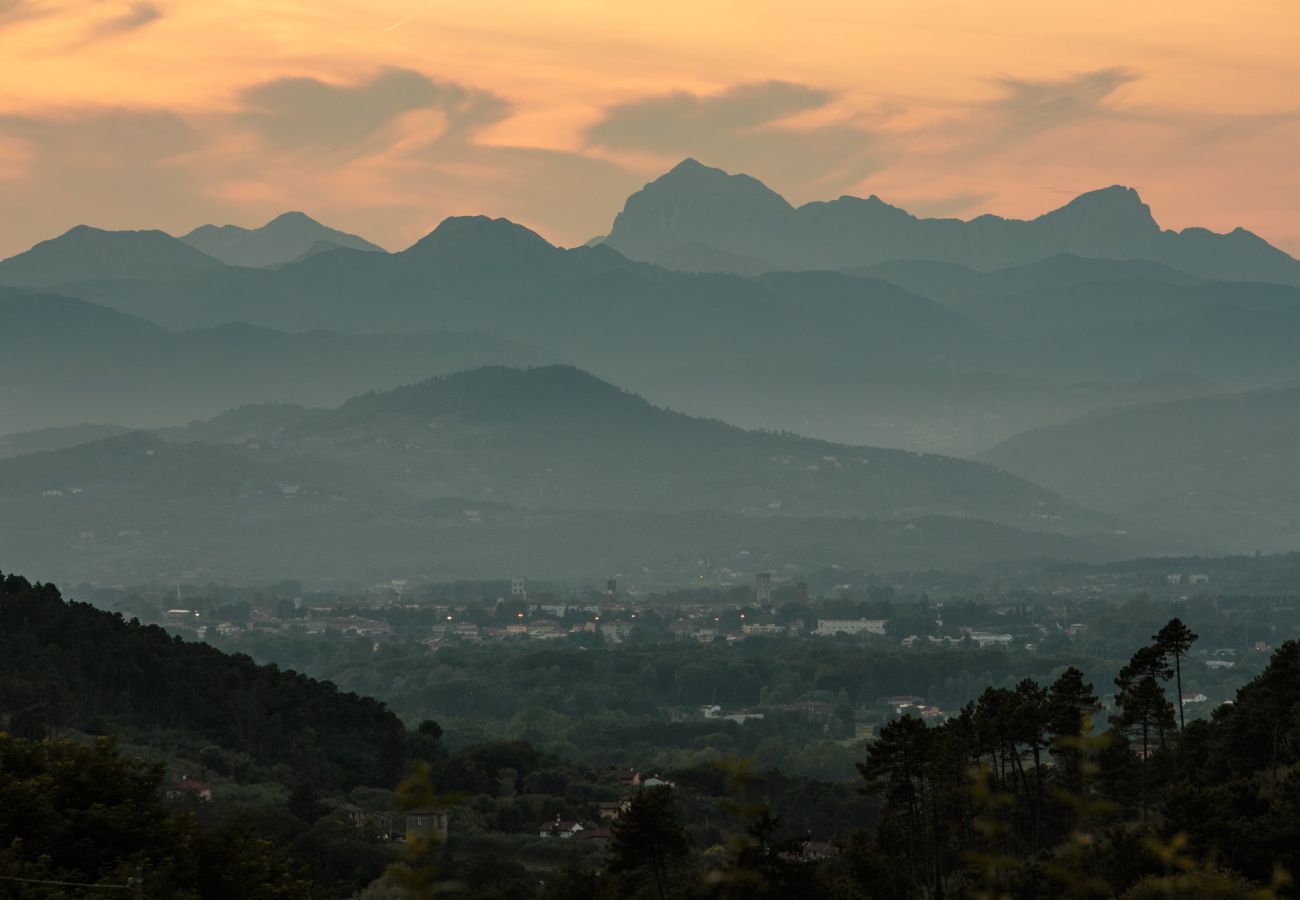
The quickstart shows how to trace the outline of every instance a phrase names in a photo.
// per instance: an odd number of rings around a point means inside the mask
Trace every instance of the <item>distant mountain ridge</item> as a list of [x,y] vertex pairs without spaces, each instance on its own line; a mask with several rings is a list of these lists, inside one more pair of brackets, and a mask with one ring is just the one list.
[[155,281],[163,281],[224,265],[220,261],[161,231],[108,231],[80,224],[60,236],[37,244],[29,250],[0,262],[0,284],[25,287],[45,287],[66,283],[101,279]]
[[291,334],[237,323],[173,332],[145,320],[82,300],[41,291],[0,298],[0,434],[108,419],[115,422],[148,427],[175,425],[216,414],[232,406],[273,400],[332,405],[367,389],[392,387],[417,379],[490,363],[528,365],[560,361],[558,354],[529,345],[465,332],[347,335],[319,331]]
[[229,265],[263,268],[294,261],[310,254],[338,247],[373,252],[385,252],[382,248],[358,236],[325,226],[300,211],[282,213],[263,226],[253,229],[232,225],[203,225],[180,237],[181,241]]
[[1196,227],[1177,232],[1162,230],[1134,189],[1117,185],[1082,194],[1062,207],[1031,220],[1012,220],[986,214],[971,220],[918,218],[873,196],[812,202],[796,208],[751,176],[733,175],[688,159],[632,195],[616,218],[605,242],[632,258],[651,261],[672,253],[682,245],[703,244],[723,254],[762,260],[779,269],[836,269],[867,266],[890,260],[924,259],[955,263],[984,271],[1022,265],[1065,252],[1086,257],[1154,260],[1203,277],[1300,284],[1300,263],[1243,228],[1221,235]]

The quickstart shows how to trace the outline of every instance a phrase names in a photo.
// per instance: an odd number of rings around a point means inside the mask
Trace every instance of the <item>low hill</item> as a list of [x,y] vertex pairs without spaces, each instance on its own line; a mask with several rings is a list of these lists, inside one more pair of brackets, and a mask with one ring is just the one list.
[[327,227],[301,212],[285,212],[259,228],[249,229],[233,225],[204,225],[182,236],[180,240],[204,253],[229,265],[263,268],[296,260],[306,255],[328,249],[345,248],[373,252],[385,252],[382,248],[358,236]]
[[41,287],[98,279],[125,279],[147,281],[164,281],[202,270],[222,266],[220,261],[161,231],[108,231],[81,225],[56,238],[39,243],[29,250],[0,262],[0,284]]
[[527,571],[539,577],[567,577],[575,573],[636,571],[646,584],[674,585],[727,577],[726,572],[840,566],[889,571],[972,568],[992,563],[1041,559],[1098,562],[1131,556],[1152,546],[1118,534],[1066,536],[965,518],[786,517],[703,510],[668,512],[522,507],[467,498],[422,499],[379,489],[354,472],[310,463],[261,466],[262,450],[169,444],[139,435],[76,448],[0,461],[0,540],[8,560],[58,574],[63,580],[113,583],[200,577],[255,584],[295,575],[308,583],[362,586],[397,577],[450,579],[490,577],[504,571]]
[[342,462],[385,480],[393,490],[415,497],[459,496],[531,506],[668,511],[715,509],[748,514],[904,518],[938,514],[984,519],[1037,530],[1080,532],[1101,527],[1099,520],[1032,485],[975,462],[869,447],[850,447],[783,434],[754,432],[661,409],[572,367],[553,366],[524,370],[494,367],[455,374],[387,392],[356,397],[337,409],[316,412],[279,433],[271,459],[310,458]]
[[1291,387],[1157,404],[1087,416],[1068,423],[1021,434],[984,453],[981,458],[1047,486],[1079,502],[1167,532],[1176,532],[1238,552],[1293,550],[1300,541],[1300,388]]
[[335,409],[254,406],[159,436],[132,433],[84,445],[0,460],[0,501],[8,512],[0,540],[15,559],[72,577],[119,581],[177,571],[209,571],[249,578],[294,572],[321,579],[393,578],[395,572],[474,577],[519,567],[538,573],[649,570],[669,584],[744,563],[893,568],[969,566],[988,559],[1053,558],[1099,560],[1131,555],[1153,545],[1115,533],[1115,524],[1016,477],[978,463],[740,429],[663,410],[570,367],[528,369],[485,368],[354,399]]

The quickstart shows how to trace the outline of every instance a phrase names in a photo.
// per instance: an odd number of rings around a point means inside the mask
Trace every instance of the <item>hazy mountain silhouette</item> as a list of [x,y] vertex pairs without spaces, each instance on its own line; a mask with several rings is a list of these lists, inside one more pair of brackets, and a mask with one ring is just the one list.
[[180,240],[229,265],[263,268],[296,260],[310,254],[340,247],[373,252],[385,252],[382,248],[360,237],[325,226],[301,212],[285,212],[258,229],[248,229],[232,225],[204,225],[182,236]]
[[110,279],[168,280],[205,269],[221,267],[220,261],[161,231],[108,231],[81,225],[56,238],[39,243],[29,250],[0,262],[0,284],[39,287],[89,280]]
[[1242,228],[1223,235],[1195,228],[1180,232],[1162,231],[1134,189],[1114,185],[1081,195],[1060,208],[1025,222],[985,214],[972,220],[918,218],[877,198],[846,197],[794,207],[754,178],[711,168],[689,159],[632,195],[616,218],[605,243],[635,259],[652,260],[685,243],[700,242],[723,252],[769,261],[776,267],[798,269],[837,269],[872,265],[883,261],[921,259],[955,263],[983,271],[1022,265],[1065,252],[1086,257],[1153,260],[1199,276],[1300,284],[1300,263]]
[[1086,282],[1054,287],[1042,287],[1010,293],[974,295],[953,307],[1002,337],[1021,338],[1104,327],[1115,323],[1155,321],[1205,313],[1214,309],[1238,309],[1246,313],[1255,311],[1300,309],[1300,288],[1275,284],[1210,282],[1186,285],[1139,278],[1104,282]]
[[63,426],[9,434],[0,434],[0,458],[19,456],[32,453],[68,448],[128,433],[132,429],[115,425],[81,424],[70,426]]
[[1300,534],[1300,387],[1192,399],[1095,414],[1065,424],[1021,434],[982,454],[982,458],[1046,485],[1078,501],[1166,531],[1216,543],[1227,551],[1294,550]]
[[234,268],[199,273],[167,284],[105,281],[76,285],[74,293],[175,328],[205,327],[232,320],[292,331],[320,328],[345,332],[468,330],[543,345],[588,368],[621,382],[705,360],[777,355],[846,364],[864,356],[914,364],[933,350],[949,358],[969,354],[993,355],[990,336],[957,314],[887,283],[829,273],[799,276],[798,291],[778,290],[781,279],[755,281],[737,276],[685,274],[630,260],[604,245],[563,250],[515,223],[478,217],[451,218],[405,251],[389,255],[340,250],[316,255],[269,271]]
[[1030,531],[976,520],[931,516],[904,521],[872,518],[764,517],[713,511],[663,512],[526,508],[460,498],[420,501],[377,491],[354,473],[302,460],[287,465],[264,461],[255,450],[193,443],[173,444],[148,435],[129,434],[81,446],[0,460],[0,541],[11,564],[34,566],[70,581],[131,582],[145,574],[162,579],[218,574],[229,581],[259,582],[294,575],[316,585],[326,581],[364,585],[398,576],[445,578],[496,576],[505,568],[558,578],[576,572],[637,571],[642,582],[669,584],[723,576],[723,568],[859,566],[881,571],[973,568],[1003,561],[1052,559],[1096,562],[1133,555],[1145,546],[1124,536],[1070,536]]
[[431,499],[452,496],[538,507],[628,509],[667,512],[707,509],[758,515],[912,517],[935,514],[980,518],[1035,530],[1081,532],[1100,529],[1105,523],[1086,511],[1064,504],[1035,486],[988,467],[966,461],[877,448],[851,447],[786,435],[746,431],[717,421],[693,418],[656,407],[586,373],[565,365],[522,370],[492,366],[352,399],[334,410],[314,410],[272,430],[275,440],[255,435],[251,440],[276,447],[267,458],[290,460],[300,456],[347,463],[402,496]]
[[1060,383],[1044,378],[975,371],[956,372],[939,368],[898,370],[872,369],[869,360],[859,367],[834,366],[815,361],[758,359],[750,362],[703,364],[639,382],[635,387],[653,401],[665,403],[692,415],[722,417],[741,427],[785,430],[843,443],[880,445],[921,452],[969,457],[1026,430],[1065,421],[1096,410],[1206,395],[1218,389],[1210,380],[1172,372],[1128,382],[1101,380]]
[[1032,263],[986,272],[980,272],[965,266],[931,260],[894,260],[844,270],[850,274],[884,280],[959,309],[961,302],[975,296],[1055,290],[1081,284],[1105,284],[1139,280],[1174,285],[1202,284],[1205,280],[1166,265],[1145,259],[1109,259],[1085,257],[1067,253],[1060,253]]
[[675,581],[747,559],[750,565],[865,565],[881,568],[951,567],[1030,557],[1094,560],[1126,556],[1149,545],[1115,533],[1109,521],[1015,477],[978,463],[742,430],[662,410],[573,368],[556,366],[527,370],[487,368],[359,397],[329,411],[282,405],[246,408],[160,436],[137,433],[0,460],[0,536],[10,558],[87,578],[138,577],[138,573],[216,568],[236,579],[297,572],[313,577],[367,579],[392,572],[480,575],[499,570],[506,560],[540,574],[644,568]]
[[753,257],[732,253],[728,253],[700,242],[690,242],[673,248],[659,255],[653,262],[672,271],[702,273],[722,273],[752,276],[767,272],[777,268],[770,263]]
[[50,294],[28,294],[0,300],[0,432],[8,432],[106,419],[141,426],[176,424],[215,414],[234,405],[272,400],[332,405],[362,390],[387,387],[438,374],[491,363],[524,365],[554,362],[559,357],[540,348],[470,333],[347,336],[319,331],[291,334],[236,324],[173,333],[144,320],[84,301]]

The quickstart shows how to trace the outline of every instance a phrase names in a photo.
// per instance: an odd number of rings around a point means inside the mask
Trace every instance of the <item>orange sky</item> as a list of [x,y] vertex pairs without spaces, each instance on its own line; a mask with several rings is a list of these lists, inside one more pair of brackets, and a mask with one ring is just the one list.
[[1249,228],[1294,254],[1300,249],[1300,10],[1297,0],[1047,3],[1002,0],[869,0],[617,3],[481,0],[0,0],[0,257],[83,221],[105,227],[160,227],[178,233],[205,222],[256,225],[291,207],[394,248],[405,246],[450,213],[507,215],[566,245],[605,231],[627,194],[683,157],[758,176],[794,201],[872,192],[921,214],[1034,216],[1085,190],[1116,182],[1136,186],[1165,227]]

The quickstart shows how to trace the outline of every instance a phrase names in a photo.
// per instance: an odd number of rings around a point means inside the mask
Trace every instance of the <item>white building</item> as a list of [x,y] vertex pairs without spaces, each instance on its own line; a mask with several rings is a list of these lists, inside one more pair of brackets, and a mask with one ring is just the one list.
[[817,626],[812,633],[818,636],[830,636],[842,633],[852,635],[872,634],[877,635],[884,635],[887,620],[877,619],[826,619],[819,620]]

